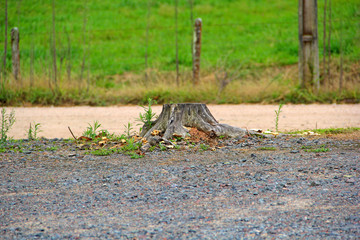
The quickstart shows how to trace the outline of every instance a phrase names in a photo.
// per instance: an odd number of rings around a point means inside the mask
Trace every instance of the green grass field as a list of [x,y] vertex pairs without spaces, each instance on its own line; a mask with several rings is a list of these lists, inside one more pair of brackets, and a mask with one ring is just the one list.
[[[262,0],[194,0],[193,19],[200,17],[203,22],[201,67],[202,84],[195,90],[190,85],[192,62],[191,48],[192,36],[191,9],[188,1],[179,1],[178,12],[178,44],[181,86],[175,86],[175,12],[174,1],[166,0],[153,1],[142,0],[128,1],[95,0],[89,1],[79,0],[55,1],[55,22],[57,61],[59,88],[56,93],[50,87],[53,78],[51,48],[52,18],[52,0],[30,0],[22,1],[8,0],[8,43],[10,43],[10,29],[16,26],[20,29],[21,68],[22,84],[16,83],[10,76],[6,85],[6,94],[3,90],[0,96],[1,104],[93,104],[140,103],[149,96],[162,101],[198,101],[219,103],[270,102],[286,101],[293,102],[327,102],[359,99],[360,23],[360,2],[356,0],[332,0],[331,52],[332,60],[331,64],[332,76],[331,84],[320,94],[315,95],[297,90],[298,34],[298,1]],[[213,74],[219,70],[219,62],[230,71],[237,71],[237,78],[228,85],[223,91],[219,91],[219,82]],[[323,40],[322,38],[324,1],[318,1],[319,42],[320,62],[322,59]],[[347,80],[343,92],[336,91],[341,51],[344,58],[344,75]],[[0,48],[3,52],[4,40],[4,4],[0,4],[0,23],[1,29]],[[11,74],[11,54],[8,47],[6,70]],[[145,61],[146,52],[148,56],[147,67]],[[145,32],[149,25],[149,37]],[[34,84],[30,90],[30,78]],[[149,76],[145,82],[145,71]]]

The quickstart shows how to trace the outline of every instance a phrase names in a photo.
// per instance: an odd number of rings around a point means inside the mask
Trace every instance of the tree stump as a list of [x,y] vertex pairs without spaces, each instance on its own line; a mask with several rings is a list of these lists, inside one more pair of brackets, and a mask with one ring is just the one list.
[[185,127],[195,128],[206,133],[207,134],[212,137],[217,137],[221,136],[226,137],[241,137],[247,134],[263,135],[262,134],[244,129],[235,127],[225,124],[221,124],[214,118],[205,104],[195,103],[181,103],[177,104],[164,104],[161,113],[157,119],[153,121],[149,129],[145,123],[139,136],[145,138],[150,142],[154,130],[159,130],[163,139],[171,139],[174,137],[184,137],[189,136],[189,130]]

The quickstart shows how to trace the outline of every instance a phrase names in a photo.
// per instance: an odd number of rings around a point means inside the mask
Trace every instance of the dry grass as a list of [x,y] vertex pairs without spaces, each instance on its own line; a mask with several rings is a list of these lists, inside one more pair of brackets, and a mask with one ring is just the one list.
[[58,80],[58,91],[53,82],[49,80],[49,76],[36,76],[31,89],[29,79],[24,79],[19,83],[10,78],[6,87],[7,93],[2,93],[0,101],[4,105],[35,104],[49,105],[80,104],[100,105],[119,104],[134,104],[145,103],[149,97],[161,103],[170,102],[234,103],[268,103],[287,102],[298,103],[321,102],[358,102],[360,91],[360,62],[344,65],[342,92],[339,89],[340,70],[337,63],[333,62],[330,80],[322,81],[321,91],[316,94],[298,89],[298,69],[297,65],[264,68],[260,67],[242,68],[238,78],[223,85],[216,76],[217,68],[201,74],[201,81],[197,86],[193,86],[191,71],[183,69],[180,74],[180,83],[178,87],[175,81],[176,77],[175,72],[162,72],[155,69],[147,69],[146,74],[126,73],[119,75],[106,76],[100,78],[90,77],[79,82],[77,75],[70,81],[64,76]]

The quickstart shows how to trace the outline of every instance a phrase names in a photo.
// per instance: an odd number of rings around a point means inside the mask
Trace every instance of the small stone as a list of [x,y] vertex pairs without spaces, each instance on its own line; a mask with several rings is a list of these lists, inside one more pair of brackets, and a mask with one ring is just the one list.
[[290,153],[297,154],[295,153],[299,153],[299,150],[291,150]]
[[316,181],[312,181],[310,184],[310,186],[315,187],[316,186],[320,186],[320,183]]
[[353,178],[348,178],[348,180],[347,178],[345,182],[348,183],[354,183],[357,181]]

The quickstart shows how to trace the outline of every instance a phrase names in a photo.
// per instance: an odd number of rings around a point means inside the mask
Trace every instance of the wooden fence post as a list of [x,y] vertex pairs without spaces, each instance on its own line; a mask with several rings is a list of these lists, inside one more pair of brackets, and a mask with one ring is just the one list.
[[195,21],[194,40],[194,42],[193,47],[194,45],[193,52],[193,81],[194,85],[198,84],[199,83],[200,75],[200,66],[201,46],[201,36],[202,26],[202,22],[201,18],[197,18]]
[[299,7],[298,11],[299,19],[299,73],[300,87],[308,89],[314,87],[318,91],[320,87],[319,76],[319,60],[318,39],[317,16],[317,0],[299,0]]
[[11,29],[11,41],[12,59],[12,69],[13,75],[15,80],[19,80],[20,70],[20,62],[19,43],[19,31],[17,27],[15,27]]
[[7,9],[8,3],[7,5],[7,0],[5,0],[5,8],[4,6],[5,14],[5,28],[4,35],[5,33],[4,40],[4,52],[2,62],[2,76],[3,78],[1,83],[2,89],[3,90],[6,78],[6,62],[7,52],[8,34],[7,36],[8,28],[8,13]]

